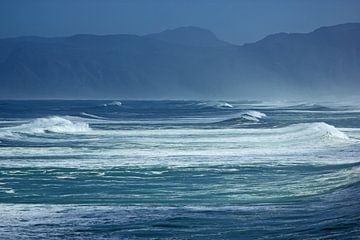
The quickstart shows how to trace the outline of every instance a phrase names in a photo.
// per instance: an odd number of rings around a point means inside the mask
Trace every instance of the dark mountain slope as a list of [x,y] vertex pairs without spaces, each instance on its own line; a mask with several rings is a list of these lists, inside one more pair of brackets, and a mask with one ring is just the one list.
[[25,37],[0,39],[0,97],[5,98],[150,98],[154,99],[165,98],[257,98],[305,96],[357,94],[360,89],[360,24],[353,23],[321,28],[307,34],[290,34],[282,33],[269,36],[255,43],[238,46],[234,46],[221,41],[208,31],[196,28],[182,28],[142,37],[133,35],[109,35],[105,36],[87,35],[77,35],[70,37],[56,38]]

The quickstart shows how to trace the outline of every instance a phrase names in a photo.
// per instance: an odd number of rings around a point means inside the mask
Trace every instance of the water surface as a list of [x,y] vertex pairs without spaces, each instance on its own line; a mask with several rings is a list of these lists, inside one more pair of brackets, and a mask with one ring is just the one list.
[[232,102],[166,101],[0,101],[0,236],[5,239],[37,239],[41,238],[62,239],[266,239],[358,239],[360,234],[360,109],[354,106],[329,103],[317,104],[295,103],[267,103],[250,101]]

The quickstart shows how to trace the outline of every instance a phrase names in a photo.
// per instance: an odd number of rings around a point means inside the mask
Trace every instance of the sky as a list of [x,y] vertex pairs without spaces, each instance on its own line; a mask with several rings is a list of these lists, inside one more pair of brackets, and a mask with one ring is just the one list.
[[0,0],[0,38],[28,35],[49,36],[65,36],[83,33],[94,34],[113,34],[124,33],[140,35],[157,32],[182,26],[196,26],[206,28],[214,32],[218,37],[231,43],[240,44],[256,41],[270,34],[280,32],[309,32],[319,27],[349,22],[360,22],[360,0],[354,0],[6,0]]

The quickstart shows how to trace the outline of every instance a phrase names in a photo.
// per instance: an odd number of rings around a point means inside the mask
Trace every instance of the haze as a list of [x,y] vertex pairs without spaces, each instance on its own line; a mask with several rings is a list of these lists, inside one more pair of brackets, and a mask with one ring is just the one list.
[[360,22],[360,1],[354,0],[274,0],[270,1],[264,0],[195,0],[124,0],[120,1],[114,0],[99,1],[93,0],[38,0],[34,1],[28,0],[12,0],[10,1],[0,1],[0,38],[28,35],[47,36],[67,36],[81,33],[96,34],[112,34],[125,33],[142,35],[182,26],[196,26],[209,29],[215,33],[219,38],[232,43],[239,44],[256,41],[270,34],[278,32],[309,32],[319,27],[349,22]]

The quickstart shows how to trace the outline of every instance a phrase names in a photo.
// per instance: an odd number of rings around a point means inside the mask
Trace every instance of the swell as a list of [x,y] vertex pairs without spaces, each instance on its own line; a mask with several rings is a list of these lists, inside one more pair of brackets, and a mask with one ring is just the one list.
[[[206,135],[210,137],[220,134],[225,138],[228,134],[230,138],[237,137],[239,140],[261,142],[267,143],[269,141],[291,141],[300,142],[300,140],[313,139],[323,140],[332,139],[349,140],[349,137],[342,131],[333,126],[324,122],[302,123],[289,125],[285,127],[275,128],[241,128],[231,129],[231,126],[238,124],[238,122],[249,121],[256,122],[267,116],[263,113],[254,111],[245,111],[236,116],[214,123],[220,125],[228,125],[229,129],[216,128],[212,129],[194,129],[190,128],[158,129],[148,129],[118,130],[111,128],[107,130],[91,129],[88,122],[89,119],[53,116],[44,118],[38,118],[26,123],[15,126],[1,128],[0,137],[3,138],[21,134],[34,135],[42,135],[51,133],[56,134],[81,134],[92,133],[100,136],[104,135],[125,136],[155,136],[161,133],[164,137],[171,136],[194,135],[192,139],[197,136]],[[105,126],[109,123],[105,118],[96,123],[100,126]],[[98,116],[89,115],[88,117],[98,119]],[[180,142],[184,139],[179,139]],[[112,120],[111,124],[114,125]]]
[[86,133],[92,130],[91,129],[88,123],[81,121],[72,121],[64,117],[54,116],[50,116],[52,117],[40,118],[34,119],[27,123],[22,124],[17,126],[1,128],[2,131],[0,136],[4,137],[8,136],[9,137],[21,134],[33,135],[42,134],[54,133],[67,134],[73,134]]
[[220,121],[216,122],[216,124],[225,125],[227,126],[236,125],[248,122],[258,122],[262,119],[266,117],[266,115],[265,113],[253,110],[246,110],[248,111],[243,111],[239,113],[230,115],[229,117]]
[[281,108],[284,109],[301,110],[316,111],[332,111],[337,110],[337,108],[331,107],[326,106],[318,104],[299,104],[297,105],[290,106]]
[[[43,237],[46,232],[46,237],[52,239],[186,239],[323,239],[357,239],[360,233],[359,226],[359,203],[356,202],[346,206],[337,200],[334,204],[323,204],[314,202],[308,203],[304,202],[291,205],[262,205],[223,207],[190,206],[180,207],[124,207],[113,205],[104,206],[62,205],[37,205],[33,204],[3,205],[3,209],[8,213],[1,222],[2,227],[0,231],[5,239],[29,239],[38,239]],[[21,212],[21,221],[19,217],[19,212]],[[337,208],[335,204],[340,204]]]
[[122,106],[122,102],[118,101],[111,101],[113,102],[106,103],[101,106],[105,107],[121,107]]
[[[357,195],[360,197],[360,180],[356,180],[358,181],[346,183],[342,185],[330,188],[327,190],[323,191],[323,192],[307,198],[310,198],[308,199],[315,198],[329,198],[329,196],[337,195],[337,196],[342,194],[345,192],[350,192],[354,195],[352,196],[348,196],[346,197],[353,198]],[[360,166],[360,162],[359,162],[355,164],[358,168]]]
[[204,102],[196,103],[195,106],[198,107],[203,108],[207,109],[205,108],[224,109],[234,108],[233,104],[231,104],[227,102],[214,102],[208,101],[210,102]]
[[[152,166],[97,168],[91,169],[87,168],[83,169],[58,167],[59,168],[38,168],[33,166],[28,168],[2,168],[3,180],[7,182],[6,191],[11,187],[18,194],[16,199],[9,193],[2,193],[0,186],[0,196],[1,202],[42,203],[53,203],[82,204],[100,202],[109,204],[114,203],[121,205],[127,205],[129,200],[135,205],[149,206],[154,205],[183,204],[187,205],[191,204],[213,206],[223,202],[230,205],[243,204],[266,204],[285,203],[293,201],[308,201],[326,198],[330,195],[335,196],[350,189],[359,188],[359,163],[335,167],[331,169],[327,166],[323,168],[319,167],[306,169],[281,166],[241,166],[183,167],[179,168]],[[71,185],[77,189],[68,189],[66,197],[55,190],[66,188]],[[23,187],[32,188],[35,195],[28,195],[22,191]],[[171,193],[172,198],[167,198],[169,187],[175,190]],[[78,195],[78,191],[88,193],[82,196]],[[37,179],[36,183],[31,179]],[[153,199],[149,202],[145,199]],[[107,188],[102,188],[105,184]],[[127,193],[120,198],[123,193]],[[135,185],[131,184],[136,181]]]
[[88,113],[84,112],[81,112],[80,115],[82,117],[93,119],[102,119],[100,120],[106,119],[106,118],[93,114]]

